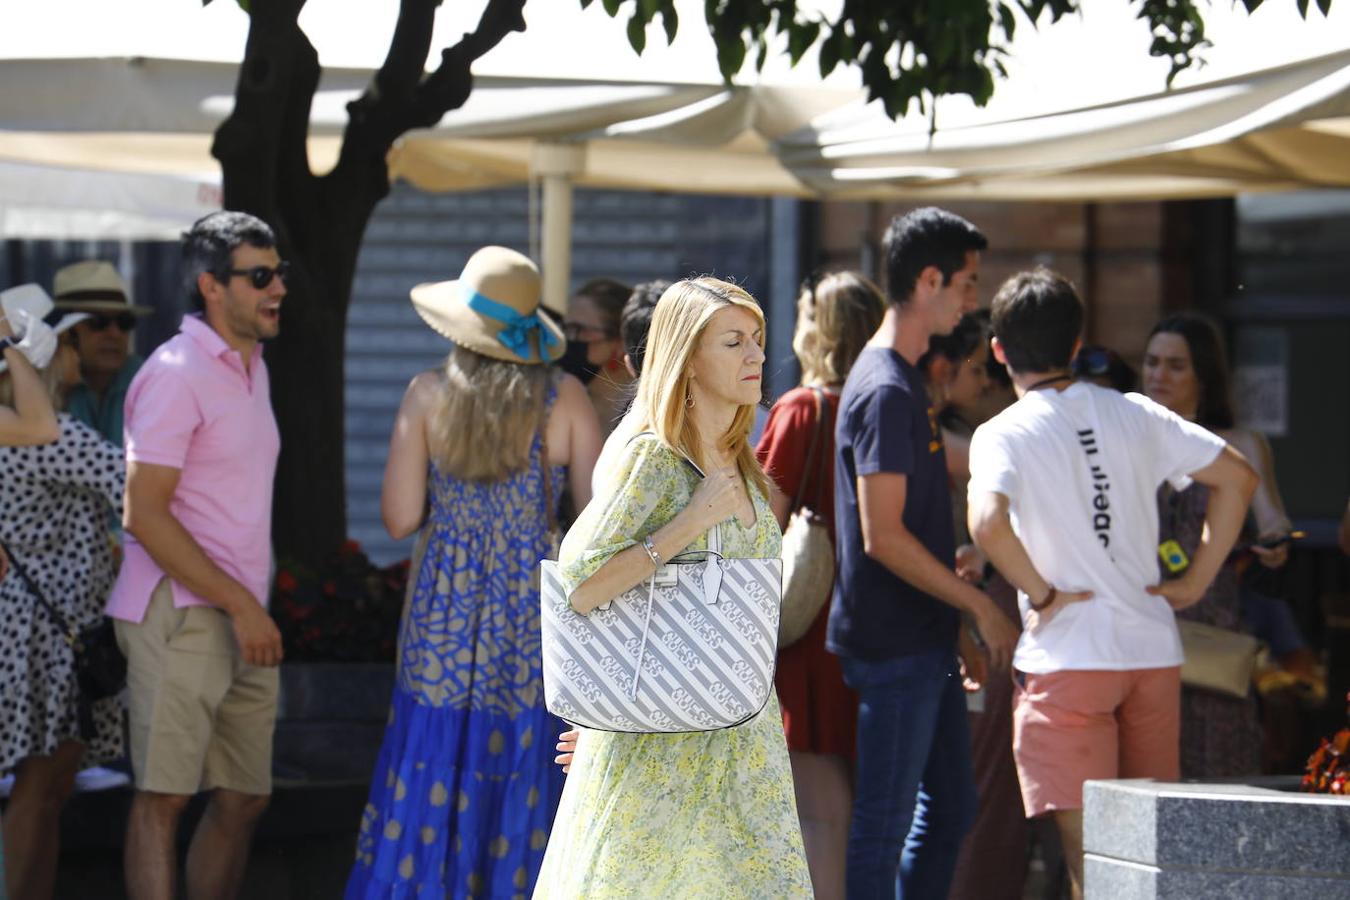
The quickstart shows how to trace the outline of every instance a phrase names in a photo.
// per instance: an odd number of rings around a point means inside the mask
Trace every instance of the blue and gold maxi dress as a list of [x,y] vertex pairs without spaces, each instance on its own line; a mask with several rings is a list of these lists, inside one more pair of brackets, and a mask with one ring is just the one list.
[[566,469],[547,466],[536,436],[526,470],[494,483],[460,481],[429,465],[430,513],[419,542],[426,542],[401,628],[397,676],[389,719],[358,836],[355,864],[345,891],[347,898],[526,898],[532,892],[562,788],[563,774],[553,762],[556,735],[567,726],[546,711],[543,696],[538,563],[551,549],[543,477],[551,478],[555,507],[564,485]]

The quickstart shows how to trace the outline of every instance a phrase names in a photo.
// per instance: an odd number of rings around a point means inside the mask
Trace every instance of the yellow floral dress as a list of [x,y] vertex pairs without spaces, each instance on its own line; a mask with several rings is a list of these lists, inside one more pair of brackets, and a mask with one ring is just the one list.
[[[627,898],[799,898],[813,895],[795,807],[793,786],[777,697],[773,693],[764,709],[747,723],[725,730],[666,735],[582,731],[534,893],[536,900]],[[599,493],[566,536],[560,552],[560,573],[570,592],[616,554],[665,524],[686,506],[699,479],[682,459],[652,435],[634,438]],[[727,557],[777,557],[782,536],[766,497],[753,490],[756,523],[747,528],[734,519],[721,525],[722,550]],[[689,547],[706,548],[706,535]]]

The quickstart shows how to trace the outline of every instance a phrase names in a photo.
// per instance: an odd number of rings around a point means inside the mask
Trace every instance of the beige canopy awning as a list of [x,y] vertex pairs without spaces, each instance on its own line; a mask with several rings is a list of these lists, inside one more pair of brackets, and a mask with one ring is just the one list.
[[921,116],[892,122],[872,103],[824,115],[777,145],[778,159],[817,194],[840,198],[968,198],[1007,200],[1168,199],[1232,195],[1252,191],[1350,187],[1350,50],[1205,84],[1113,103],[997,121],[974,121],[930,132]]
[[[815,87],[709,85],[479,76],[466,106],[449,113],[438,127],[408,134],[391,153],[391,174],[429,190],[454,190],[524,182],[532,176],[531,157],[535,146],[562,144],[580,149],[581,161],[573,181],[582,185],[723,193],[807,193],[773,157],[771,144],[820,115],[858,100],[858,92]],[[0,60],[0,161],[77,169],[210,178],[218,169],[209,152],[213,130],[232,108],[236,64],[141,58]],[[371,71],[327,68],[313,104],[309,150],[313,167],[321,172],[333,165],[346,116],[345,106],[369,83]]]
[[[1013,115],[996,99],[990,110],[939,108],[941,128],[932,136],[921,113],[894,123],[853,91],[809,86],[702,84],[481,76],[467,104],[430,129],[408,134],[390,153],[391,174],[429,190],[461,190],[541,180],[545,187],[545,232],[559,236],[568,216],[571,186],[840,198],[1063,200],[1187,198],[1303,188],[1350,187],[1350,49],[1333,54],[1199,85],[1106,104],[1025,114],[1025,98]],[[237,64],[139,58],[0,60],[0,227],[8,234],[57,237],[169,237],[219,201],[219,170],[209,151],[213,130],[232,108]],[[369,83],[370,70],[329,68],[314,102],[309,153],[316,172],[335,161],[348,102]]]

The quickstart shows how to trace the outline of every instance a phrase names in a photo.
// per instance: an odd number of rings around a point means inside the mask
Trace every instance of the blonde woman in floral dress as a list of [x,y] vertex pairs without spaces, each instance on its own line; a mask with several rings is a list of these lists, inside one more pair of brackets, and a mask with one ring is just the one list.
[[[678,734],[581,732],[534,896],[551,900],[681,897],[758,898],[810,897],[811,886],[794,803],[791,774],[776,694],[745,724],[724,730]],[[709,277],[679,282],[666,291],[655,309],[638,396],[646,421],[619,456],[611,477],[564,539],[559,565],[573,607],[584,614],[650,576],[655,561],[642,541],[648,537],[656,557],[665,561],[686,550],[707,548],[707,531],[718,525],[726,557],[777,557],[782,535],[770,501],[770,488],[748,442],[763,369],[763,316],[754,300],[740,288]],[[701,479],[686,458],[709,476]]]

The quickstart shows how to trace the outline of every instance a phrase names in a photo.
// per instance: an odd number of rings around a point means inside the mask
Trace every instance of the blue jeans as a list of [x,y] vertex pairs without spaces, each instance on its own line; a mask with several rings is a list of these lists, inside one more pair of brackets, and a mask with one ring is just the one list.
[[973,822],[977,810],[965,698],[954,648],[882,661],[840,658],[846,683],[859,695],[856,786],[847,855],[847,897],[851,900],[945,900],[963,836]]

